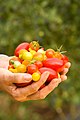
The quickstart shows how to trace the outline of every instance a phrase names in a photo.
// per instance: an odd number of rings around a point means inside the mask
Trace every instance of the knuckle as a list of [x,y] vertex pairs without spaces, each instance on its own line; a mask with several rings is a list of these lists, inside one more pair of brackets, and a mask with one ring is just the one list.
[[33,86],[32,84],[32,88],[33,92],[37,92],[38,90],[38,86],[34,84]]
[[12,91],[12,94],[13,98],[17,100],[20,96],[20,94],[18,92],[14,91]]

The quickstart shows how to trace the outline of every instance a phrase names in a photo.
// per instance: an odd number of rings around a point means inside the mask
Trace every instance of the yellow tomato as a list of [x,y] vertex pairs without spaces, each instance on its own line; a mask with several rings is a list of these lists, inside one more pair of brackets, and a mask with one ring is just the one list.
[[14,73],[17,73],[18,72],[17,69],[11,68],[8,70]]
[[20,73],[25,73],[26,71],[26,66],[22,64],[20,65],[16,68],[19,74]]
[[44,55],[41,53],[37,52],[33,57],[33,59],[39,61],[43,61],[44,59]]
[[32,75],[33,82],[34,81],[38,81],[40,79],[40,75],[39,72],[34,72]]
[[45,54],[47,52],[42,49],[40,49],[36,52],[42,53],[44,56]]
[[36,51],[31,49],[30,47],[29,50],[32,55],[36,54]]
[[22,56],[22,59],[25,60],[30,60],[28,61],[32,60],[33,56],[30,52],[24,52]]
[[27,60],[25,60],[21,63],[26,66],[30,64],[31,63]]
[[22,48],[19,52],[19,58],[21,59],[24,52],[29,52],[27,50],[23,49]]

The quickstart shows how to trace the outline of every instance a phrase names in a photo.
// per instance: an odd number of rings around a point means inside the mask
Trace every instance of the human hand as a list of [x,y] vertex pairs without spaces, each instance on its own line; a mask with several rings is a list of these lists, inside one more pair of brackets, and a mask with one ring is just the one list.
[[25,93],[27,94],[23,94],[23,97],[18,99],[17,100],[21,102],[27,101],[30,100],[36,100],[43,99],[51,92],[59,85],[59,83],[67,79],[67,76],[66,75],[71,65],[71,63],[69,62],[67,63],[66,64],[66,65],[61,75],[61,78],[57,78],[52,80],[49,84],[42,89],[40,91],[39,89],[42,84],[45,83],[49,75],[50,74],[46,72],[42,74],[41,79],[37,82],[32,83],[32,84],[22,89],[26,90],[25,89],[26,88],[27,91],[29,91]]
[[[60,82],[66,80],[67,78],[66,74],[68,71],[71,64],[71,63],[68,62],[61,75],[61,78],[55,79],[54,79],[46,86],[42,89],[40,91],[39,89],[46,81],[49,75],[49,74],[50,73],[46,72],[41,75],[41,79],[37,82],[32,83],[32,84],[27,86],[23,88],[18,88],[12,83],[23,83],[23,81],[29,83],[32,79],[30,75],[26,73],[26,80],[24,77],[25,73],[12,73],[9,71],[5,69],[0,68],[1,71],[0,74],[1,72],[0,76],[1,80],[0,81],[1,88],[2,90],[7,92],[8,93],[16,100],[21,102],[30,100],[34,100],[43,99],[52,91],[57,87]],[[6,63],[10,62],[7,59]],[[6,65],[8,65],[7,63]]]
[[[25,97],[36,93],[39,89],[46,81],[48,77],[49,73],[47,72],[43,73],[41,76],[40,80],[37,82],[32,83],[32,84],[22,88],[17,88],[17,86],[13,83],[30,83],[32,80],[32,78],[30,74],[24,73],[13,73],[8,70],[4,69],[5,68],[0,68],[0,74],[1,72],[0,77],[0,89],[6,92],[11,95],[14,99],[21,102],[21,101],[25,101],[27,100],[23,98]],[[34,100],[34,97],[33,98]]]
[[[26,96],[28,95],[24,96],[24,99],[23,97],[21,101],[34,100],[43,99],[57,87],[61,82],[66,80],[67,79],[67,75],[66,75],[69,70],[69,69],[71,65],[71,63],[69,62],[67,62],[63,71],[61,74],[61,77],[59,78],[54,79],[46,86],[40,90],[38,91],[39,90],[35,91],[36,92],[31,95],[30,95]],[[31,85],[33,86],[31,87],[35,86],[35,90],[36,88],[37,90],[37,86],[39,84],[35,83]],[[44,73],[43,78],[46,79],[45,77],[49,78],[45,75]],[[45,79],[45,81],[46,81],[46,80]],[[38,80],[38,82],[39,82],[39,81]],[[36,85],[35,85],[35,84],[36,84]]]

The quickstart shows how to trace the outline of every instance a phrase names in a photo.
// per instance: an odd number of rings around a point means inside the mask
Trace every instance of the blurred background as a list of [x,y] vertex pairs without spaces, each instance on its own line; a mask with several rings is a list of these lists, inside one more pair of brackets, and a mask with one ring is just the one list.
[[70,61],[71,61],[72,65],[69,72],[68,73],[68,78],[65,82],[60,84],[55,90],[46,97],[46,99],[37,101],[30,101],[22,103],[12,100],[10,96],[2,92],[0,92],[0,120],[45,120],[80,120],[80,67],[80,16],[80,0],[0,0],[0,53],[6,54],[10,56],[14,54],[14,51],[18,44],[19,44],[25,41],[30,42],[33,40],[38,40],[39,42],[45,49],[50,48],[56,49],[63,45],[63,46],[62,50],[66,50],[67,51],[66,55],[68,56]]

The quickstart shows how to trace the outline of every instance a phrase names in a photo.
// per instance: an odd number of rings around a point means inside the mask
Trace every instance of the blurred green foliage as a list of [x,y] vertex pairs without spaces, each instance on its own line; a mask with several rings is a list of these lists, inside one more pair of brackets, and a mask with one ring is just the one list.
[[2,93],[0,93],[0,120],[4,120],[6,117],[6,120],[45,120],[54,120],[52,119],[59,120],[79,120],[80,118],[80,83],[79,85],[80,79],[80,48],[80,1],[78,0],[0,0],[0,53],[3,53],[9,55],[9,56],[14,54],[14,51],[17,45],[25,41],[29,42],[33,40],[38,40],[40,44],[46,48],[51,48],[56,49],[57,47],[59,48],[62,44],[63,46],[62,50],[66,50],[67,52],[66,54],[69,58],[72,64],[72,65],[68,74],[68,80],[63,83],[60,84],[58,88],[53,91],[45,100],[37,101],[32,101],[21,103],[14,101],[6,95]]

